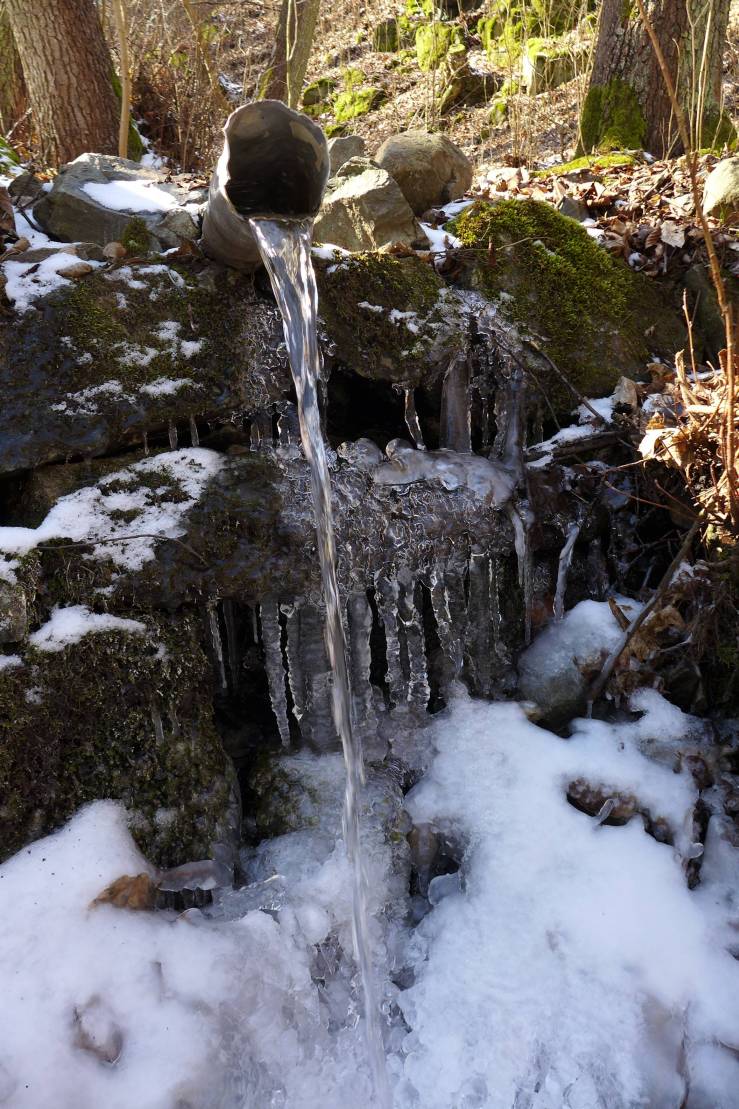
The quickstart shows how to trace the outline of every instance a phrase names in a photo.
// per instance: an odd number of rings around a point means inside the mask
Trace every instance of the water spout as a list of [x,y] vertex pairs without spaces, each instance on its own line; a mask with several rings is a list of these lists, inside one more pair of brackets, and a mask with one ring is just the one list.
[[204,218],[201,245],[207,255],[229,266],[252,272],[261,265],[261,256],[248,220],[253,217],[311,219],[317,214],[329,174],[329,157],[326,139],[320,128],[307,117],[278,101],[259,101],[239,107],[229,116],[224,128],[224,147],[213,174]]

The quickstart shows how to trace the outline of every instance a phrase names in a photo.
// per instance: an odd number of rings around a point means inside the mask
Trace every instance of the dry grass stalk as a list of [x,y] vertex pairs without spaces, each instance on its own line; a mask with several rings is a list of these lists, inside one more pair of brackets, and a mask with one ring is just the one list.
[[721,405],[717,410],[722,422],[721,448],[723,473],[716,483],[726,489],[728,513],[735,531],[739,530],[739,496],[737,489],[735,430],[737,421],[736,404],[736,342],[732,306],[728,297],[711,231],[703,207],[698,175],[698,156],[690,136],[686,119],[678,99],[674,81],[652,23],[645,9],[644,0],[637,0],[639,11],[654,50],[671,103],[683,145],[688,166],[695,212],[700,224],[708,256],[712,282],[715,289],[725,329],[726,347],[720,357],[722,370],[725,380],[725,390]]

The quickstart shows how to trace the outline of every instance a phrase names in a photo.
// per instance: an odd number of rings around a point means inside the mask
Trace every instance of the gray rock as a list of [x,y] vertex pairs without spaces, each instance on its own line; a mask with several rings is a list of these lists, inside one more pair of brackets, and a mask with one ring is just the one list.
[[366,145],[364,139],[357,135],[348,135],[333,138],[329,140],[328,145],[330,160],[330,173],[333,178],[339,170],[351,158],[363,158],[366,154]]
[[423,234],[399,186],[385,170],[365,159],[352,158],[342,166],[337,175],[330,180],[314,229],[316,241],[340,246],[349,251],[377,250],[394,243],[409,245],[423,239]]
[[121,212],[105,206],[84,190],[87,184],[103,185],[119,181],[156,185],[180,205],[190,204],[204,198],[171,182],[165,182],[157,172],[132,161],[111,156],[95,154],[84,154],[63,167],[52,187],[34,206],[34,216],[55,239],[70,241],[82,241],[102,246],[113,240],[120,240],[127,225],[134,216],[142,218],[151,232],[150,246],[155,249],[175,246],[184,240],[195,240],[199,234],[194,217],[182,207],[166,210],[141,211],[136,208]]
[[0,579],[0,643],[17,643],[26,639],[28,631],[28,615],[25,591],[20,584]]
[[714,215],[722,219],[739,209],[739,155],[721,160],[709,175],[705,183],[703,201],[704,211],[709,215]]
[[435,206],[446,203],[463,195],[472,183],[472,164],[460,149],[445,136],[418,131],[409,131],[389,137],[381,146],[376,156],[376,162],[394,178],[414,212],[419,215]]
[[563,215],[576,220],[581,223],[589,217],[589,212],[585,203],[575,198],[565,195],[561,200],[557,207],[559,212]]
[[587,66],[589,49],[588,45],[569,44],[564,47],[560,41],[555,40],[550,43],[543,43],[541,48],[530,54],[525,52],[522,63],[522,74],[524,87],[529,95],[537,95],[546,91],[550,91],[571,80]]

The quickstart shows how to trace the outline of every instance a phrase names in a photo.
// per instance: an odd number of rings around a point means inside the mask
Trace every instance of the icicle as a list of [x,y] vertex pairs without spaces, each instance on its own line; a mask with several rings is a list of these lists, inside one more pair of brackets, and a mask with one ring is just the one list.
[[305,714],[305,682],[301,664],[300,641],[300,608],[297,602],[289,605],[281,605],[281,612],[286,618],[286,630],[287,634],[286,649],[286,655],[288,667],[288,679],[293,703],[292,708],[293,714],[302,731],[303,722]]
[[307,604],[301,609],[300,630],[300,649],[301,667],[305,678],[306,698],[306,722],[309,728],[309,739],[314,746],[321,750],[334,746],[337,738],[331,707],[331,675],[326,652],[322,616],[314,606]]
[[474,551],[470,556],[468,567],[469,581],[469,589],[467,609],[467,638],[468,654],[473,667],[478,693],[486,697],[491,691],[491,660],[490,643],[491,623],[490,600],[490,578],[487,555]]
[[531,560],[529,538],[529,529],[530,523],[528,510],[522,506],[511,503],[509,507],[509,514],[514,530],[514,541],[518,562],[518,579],[523,593],[524,607],[524,641],[527,646],[531,641],[531,622],[533,595]]
[[156,707],[152,706],[151,711],[151,716],[157,742],[157,743],[164,743],[164,732],[162,718],[160,712]]
[[496,555],[491,555],[489,562],[489,592],[494,653],[497,657],[501,645],[502,617],[499,594],[501,570],[501,559]]
[[357,726],[362,733],[374,719],[374,698],[372,686],[370,681],[371,663],[370,639],[373,619],[372,610],[365,592],[353,594],[348,601],[349,636],[348,636],[351,685]]
[[411,706],[419,710],[426,710],[430,699],[430,689],[428,680],[424,630],[421,616],[415,603],[415,579],[407,568],[399,573],[398,609],[398,618],[400,626],[403,630],[408,660],[408,701]]
[[568,530],[565,542],[561,550],[559,558],[556,590],[554,604],[554,618],[558,621],[563,619],[565,598],[569,568],[571,564],[574,547],[580,531],[580,523],[576,522],[571,524]]
[[170,449],[172,450],[176,450],[178,445],[178,434],[176,424],[170,420],[168,427],[168,433]]
[[[445,662],[447,684],[452,683],[458,679],[461,673],[463,661],[462,639],[463,629],[452,617],[450,593],[448,585],[449,570],[442,565],[435,564],[430,573],[430,591],[432,608],[436,622],[439,639]],[[464,605],[462,588],[462,609]]]
[[298,415],[295,405],[286,403],[278,419],[278,427],[279,445],[284,448],[293,447],[300,447],[300,429]]
[[269,600],[260,604],[260,616],[262,635],[262,645],[271,703],[283,747],[288,747],[290,743],[290,731],[288,719],[285,685],[285,671],[283,661],[278,604]]
[[398,584],[380,572],[375,579],[377,609],[385,629],[387,664],[387,680],[391,698],[396,707],[405,703],[407,699],[407,684],[401,661],[401,647],[398,631]]
[[144,430],[143,437],[143,445],[144,455],[147,456],[149,455],[148,437],[148,433]]
[[198,448],[200,440],[196,422],[194,417],[190,414],[189,421],[191,440],[191,445]]
[[415,405],[414,389],[406,387],[404,390],[404,407],[405,421],[412,440],[415,446],[419,450],[426,450],[422,432]]
[[442,391],[440,429],[440,446],[462,453],[471,453],[471,423],[469,389],[469,366],[466,354],[457,354],[453,359],[444,377]]
[[208,619],[212,645],[218,668],[220,682],[222,690],[226,691],[228,687],[226,675],[222,640],[216,607],[215,603],[208,605]]
[[[228,665],[233,691],[237,689],[239,683],[240,667],[240,657],[238,649],[238,642],[232,601],[225,599],[222,603],[222,610],[226,631],[226,644]],[[258,642],[258,637],[255,632],[255,642]]]

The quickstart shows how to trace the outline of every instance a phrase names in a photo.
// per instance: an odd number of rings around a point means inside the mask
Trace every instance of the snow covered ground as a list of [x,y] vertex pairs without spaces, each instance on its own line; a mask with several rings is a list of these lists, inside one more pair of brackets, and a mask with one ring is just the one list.
[[[682,861],[692,853],[689,815],[697,793],[689,774],[675,771],[675,751],[691,738],[695,723],[652,691],[640,693],[626,722],[577,721],[568,740],[534,726],[517,704],[476,702],[461,695],[424,733],[435,751],[429,772],[405,799],[412,821],[459,845],[460,870],[431,881],[429,910],[416,928],[395,925],[374,943],[388,1023],[388,1062],[396,1109],[619,1109],[623,1107],[729,1109],[739,1105],[739,963],[728,953],[739,917],[737,867],[712,823],[699,888],[688,891]],[[252,855],[249,890],[221,896],[213,915],[136,912],[89,904],[112,879],[149,870],[130,839],[121,808],[101,801],[81,811],[62,831],[30,846],[0,868],[4,923],[0,954],[0,1105],[16,1109],[366,1109],[371,1103],[355,1004],[356,980],[340,947],[349,943],[350,900],[347,864],[332,821],[278,838]],[[669,830],[674,843],[656,842],[637,815],[625,826],[606,826],[567,803],[567,786],[576,777],[598,785],[604,794],[633,794],[642,810]],[[323,778],[335,813],[342,772],[337,756],[310,757],[313,787]],[[387,895],[389,853],[374,845],[369,858],[375,914]]]

